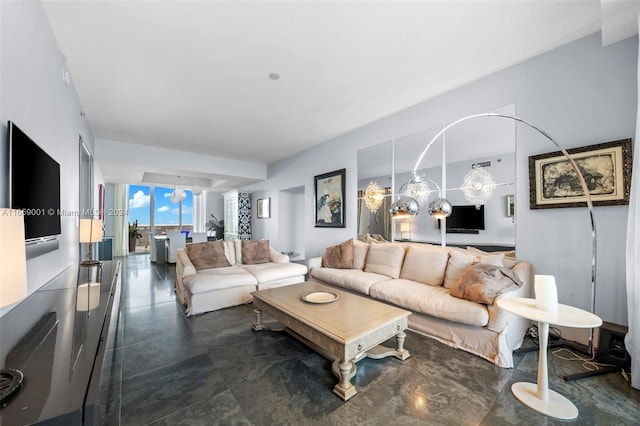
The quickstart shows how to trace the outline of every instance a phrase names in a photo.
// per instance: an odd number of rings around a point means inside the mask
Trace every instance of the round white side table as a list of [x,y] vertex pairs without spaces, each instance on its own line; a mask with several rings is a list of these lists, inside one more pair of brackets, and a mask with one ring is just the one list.
[[602,320],[597,316],[584,310],[559,303],[557,312],[550,312],[541,310],[536,307],[535,299],[527,298],[503,298],[496,301],[497,305],[501,308],[524,318],[538,322],[539,333],[539,358],[537,380],[537,384],[523,382],[513,383],[511,390],[515,397],[526,406],[551,417],[567,420],[578,418],[578,409],[571,401],[558,393],[548,388],[547,352],[549,324],[575,328],[593,328],[602,325]]

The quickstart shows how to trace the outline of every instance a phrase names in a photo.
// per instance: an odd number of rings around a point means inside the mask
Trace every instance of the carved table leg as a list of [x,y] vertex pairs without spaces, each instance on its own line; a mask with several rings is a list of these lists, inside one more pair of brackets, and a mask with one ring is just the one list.
[[409,351],[403,348],[406,337],[406,333],[405,333],[401,331],[396,335],[397,345],[397,350],[396,348],[397,353],[395,356],[400,359],[403,360],[407,359],[410,356]]
[[259,309],[254,309],[254,313],[256,314],[256,320],[252,325],[252,329],[255,331],[259,331],[263,330],[262,317],[262,311]]
[[350,375],[354,367],[353,363],[350,360],[345,362],[341,362],[338,364],[340,371],[340,379],[339,383],[335,385],[333,391],[345,401],[346,401],[355,395],[357,392],[355,388],[350,381]]

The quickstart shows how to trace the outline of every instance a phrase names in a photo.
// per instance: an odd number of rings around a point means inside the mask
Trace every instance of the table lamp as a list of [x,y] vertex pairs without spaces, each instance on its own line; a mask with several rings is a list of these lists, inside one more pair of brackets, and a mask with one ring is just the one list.
[[[0,211],[0,309],[15,304],[27,296],[26,253],[25,244],[24,221],[22,211],[3,208]],[[14,369],[8,368],[0,370],[0,377],[2,381],[2,387],[0,391],[0,401],[4,400],[14,392],[20,388],[23,380],[23,375],[21,371]]]
[[92,257],[92,252],[93,244],[97,242],[101,242],[103,238],[102,220],[98,219],[80,219],[79,228],[79,243],[89,243],[89,248],[88,255],[86,260],[81,263],[85,265],[99,261],[94,261]]
[[[102,220],[98,219],[80,219],[79,228],[79,243],[89,243],[87,259],[81,262],[78,269],[78,291],[80,292],[82,288],[87,287],[87,291],[93,285],[101,283],[102,271],[102,262],[93,259],[92,252],[92,248],[94,243],[102,241],[103,237]],[[90,307],[90,302],[88,299],[85,304]],[[99,294],[99,286],[97,291]],[[87,292],[87,297],[90,295]]]

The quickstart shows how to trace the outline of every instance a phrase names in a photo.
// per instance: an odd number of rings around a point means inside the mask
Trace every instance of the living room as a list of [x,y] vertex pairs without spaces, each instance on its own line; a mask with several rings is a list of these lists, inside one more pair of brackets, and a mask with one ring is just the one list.
[[[46,8],[39,2],[0,2],[0,16],[2,27],[2,78],[0,168],[2,178],[0,205],[9,207],[8,166],[8,120],[17,123],[36,143],[60,164],[61,210],[79,211],[78,137],[82,138],[95,157],[94,186],[137,183],[114,175],[111,166],[118,163],[122,166],[140,165],[149,170],[168,169],[177,174],[225,176],[239,185],[235,188],[250,192],[254,201],[270,198],[270,219],[253,219],[253,239],[267,239],[280,251],[299,251],[305,259],[321,256],[327,248],[357,235],[358,152],[407,135],[442,126],[468,115],[492,111],[513,104],[516,115],[542,127],[567,148],[632,138],[636,135],[638,38],[637,31],[604,45],[601,21],[568,35],[566,42],[487,72],[482,76],[401,107],[389,108],[386,115],[328,135],[319,143],[270,162],[218,157],[223,147],[202,154],[182,150],[179,143],[172,148],[147,146],[135,140],[103,136],[106,132],[92,123],[92,112],[76,92],[72,60],[67,64]],[[559,301],[589,311],[592,251],[588,214],[581,208],[529,210],[529,157],[558,150],[538,134],[519,125],[515,150],[515,204],[518,208],[514,242],[519,258],[528,260],[538,272],[556,275]],[[597,206],[594,210],[598,233],[596,312],[606,322],[629,326],[626,258],[630,205]],[[63,217],[58,249],[27,260],[28,294],[32,294],[79,260],[76,216]],[[327,228],[314,226],[314,176],[345,168],[345,227]],[[207,191],[212,213],[222,214],[222,192],[212,189]],[[573,339],[585,344],[587,333],[583,330],[571,335]],[[284,72],[279,81],[268,80],[269,68],[262,75],[266,83],[287,83]],[[30,330],[39,318],[25,318],[23,330]],[[585,10],[600,9],[600,2],[585,2]],[[117,80],[94,83],[117,86]],[[0,310],[2,317],[12,310],[12,306]],[[93,198],[93,207],[99,209],[98,196]],[[176,123],[176,127],[188,127],[190,122]],[[2,348],[3,362],[9,348]],[[117,112],[117,103],[109,106]]]

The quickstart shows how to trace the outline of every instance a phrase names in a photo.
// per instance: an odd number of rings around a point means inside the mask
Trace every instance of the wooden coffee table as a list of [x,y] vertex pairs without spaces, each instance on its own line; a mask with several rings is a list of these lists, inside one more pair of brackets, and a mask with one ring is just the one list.
[[[253,330],[259,331],[269,327],[262,322],[262,313],[267,314],[281,323],[289,333],[333,362],[332,369],[339,381],[332,390],[345,401],[354,396],[357,392],[350,380],[356,374],[356,362],[366,357],[377,359],[392,356],[405,361],[411,354],[403,347],[406,335],[407,321],[410,312],[373,300],[321,284],[313,280],[304,283],[259,291],[252,293],[256,316],[256,321],[252,326]],[[314,303],[303,300],[303,296],[310,300],[315,300],[307,295],[316,292],[334,293],[338,300],[324,303]],[[379,345],[395,335],[397,344],[395,349]]]

